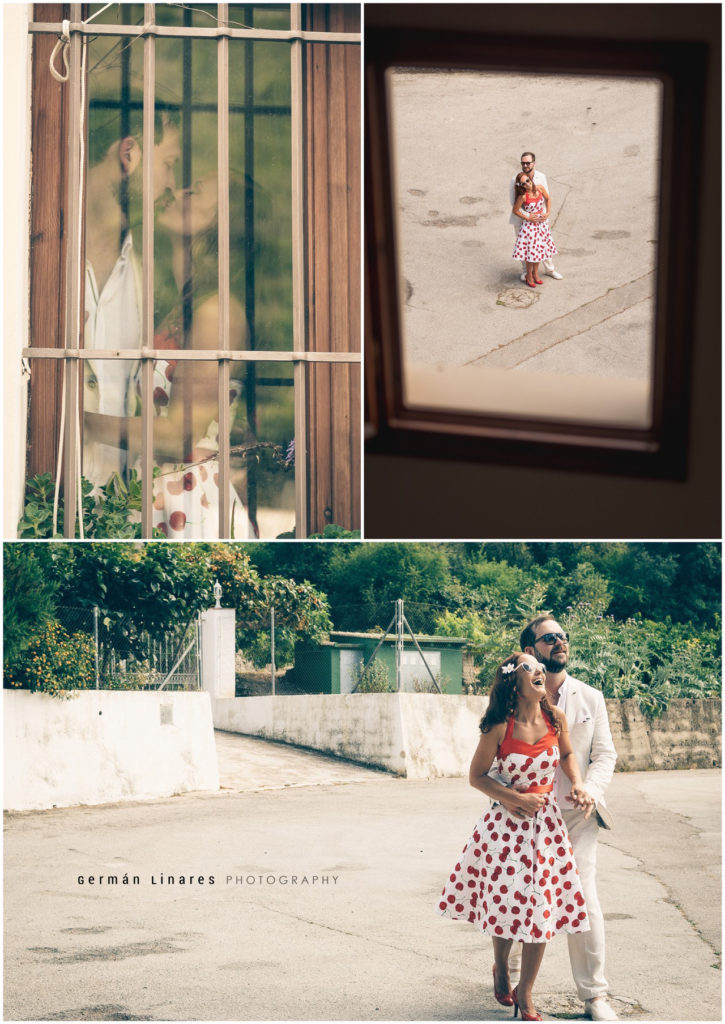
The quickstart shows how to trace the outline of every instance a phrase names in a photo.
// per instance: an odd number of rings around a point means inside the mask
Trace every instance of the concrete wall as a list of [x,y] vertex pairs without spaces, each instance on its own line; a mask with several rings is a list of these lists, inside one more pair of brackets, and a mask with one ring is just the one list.
[[478,726],[484,705],[484,698],[410,693],[375,694],[264,696],[215,701],[214,724],[218,729],[287,742],[379,767],[409,778],[465,775],[478,739]]
[[140,692],[76,691],[70,701],[24,691],[4,690],[4,807],[9,810],[24,810],[164,797],[195,790],[218,790],[219,783],[209,695],[203,692]]
[[633,699],[606,701],[614,743],[618,753],[617,771],[660,769],[721,767],[722,761],[721,729],[722,725],[722,703],[720,699],[676,699],[671,702],[665,714],[655,719],[646,719]]
[[265,696],[216,700],[213,711],[215,728],[286,742],[383,768],[401,775],[406,775],[405,745],[397,694],[313,694],[294,696]]
[[[477,696],[396,693],[378,694],[264,696],[215,701],[213,713],[215,728],[286,742],[383,768],[402,776],[419,779],[466,775],[479,737],[479,723],[488,698]],[[645,719],[633,700],[607,702],[620,771],[665,768],[710,767],[721,765],[720,721],[721,700],[674,700],[666,714],[655,720]]]

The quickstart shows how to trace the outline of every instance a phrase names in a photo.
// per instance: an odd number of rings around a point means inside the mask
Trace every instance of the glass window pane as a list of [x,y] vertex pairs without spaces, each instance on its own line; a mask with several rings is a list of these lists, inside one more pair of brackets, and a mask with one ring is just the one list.
[[261,5],[239,4],[230,4],[230,22],[235,27],[241,27],[280,30],[290,30],[290,4],[265,4]]
[[[170,361],[166,366],[159,364],[155,367],[154,396],[162,392],[171,396],[164,413],[154,420],[154,458],[155,466],[153,516],[153,526],[169,539],[198,539],[218,537],[220,486],[219,457],[218,366],[216,360]],[[245,504],[230,484],[230,503],[234,511],[235,536],[246,538],[253,536]],[[230,399],[233,409],[241,398],[241,387],[234,385]]]
[[[283,363],[232,364],[232,377],[241,380],[244,373],[244,400],[234,406],[231,437],[231,476],[236,491],[240,495],[261,538],[272,539],[284,534],[291,534],[295,527],[294,397],[292,365]],[[237,385],[233,379],[231,390],[236,393]]]
[[[139,349],[141,342],[142,294],[141,271],[141,235],[142,201],[141,185],[143,98],[143,42],[111,37],[95,37],[88,42],[88,114],[85,239],[85,347],[89,349]],[[134,428],[129,419],[137,415],[137,365],[136,361],[99,359],[84,362],[84,430],[83,473],[98,490],[117,473],[123,480],[131,469],[134,440],[128,434]]]
[[[214,452],[218,449],[217,362],[174,360],[173,350],[216,350],[219,346],[217,40],[156,38],[154,195],[143,195],[143,41],[98,36],[89,42],[88,166],[86,216],[86,347],[100,349],[138,349],[142,343],[142,277],[141,250],[144,206],[154,206],[154,337],[147,342],[170,353],[154,366],[154,525],[170,536],[212,537],[217,535],[218,464]],[[230,143],[229,194],[230,219],[230,349],[292,350],[290,44],[229,40]],[[290,446],[294,433],[294,400],[291,366],[232,363],[231,407],[232,479],[233,536],[275,536],[294,527],[294,473]],[[137,360],[94,359],[85,368],[83,473],[93,484],[97,496],[115,473],[126,483],[140,470],[141,372]],[[156,5],[159,24],[207,25],[217,6]],[[250,24],[289,27],[289,6],[237,8]],[[112,16],[143,21],[143,5],[124,5],[136,8]],[[197,508],[193,499],[203,491],[206,504]]]
[[292,329],[292,253],[290,44],[230,40],[230,246],[232,253],[232,292],[244,301],[251,349],[291,350],[293,346]]
[[[96,3],[88,5],[88,18],[92,19],[98,23],[128,25],[142,25],[144,21],[144,3],[120,3],[108,5]],[[161,7],[166,5],[157,5]]]

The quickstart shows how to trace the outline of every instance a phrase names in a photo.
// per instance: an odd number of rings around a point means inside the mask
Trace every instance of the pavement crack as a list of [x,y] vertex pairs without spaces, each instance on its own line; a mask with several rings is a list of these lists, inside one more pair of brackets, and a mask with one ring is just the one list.
[[[721,969],[721,951],[704,933],[700,926],[690,918],[680,901],[676,897],[673,889],[654,869],[648,869],[641,858],[614,842],[612,837],[607,836],[608,841],[600,839],[603,845],[609,846],[625,856],[632,858],[636,863],[640,872],[654,881],[664,890],[665,894],[664,902],[675,908],[694,934],[710,949],[715,958],[714,968]],[[691,835],[695,838],[699,838],[700,832],[688,817],[678,812],[670,811],[671,818],[677,819],[685,826],[696,830]],[[658,811],[660,807],[649,799],[646,792],[642,792],[641,797],[653,810]]]
[[[625,309],[652,298],[651,292],[646,286],[647,280],[653,281],[655,272],[649,271],[639,277],[623,283],[568,312],[492,349],[483,356],[477,356],[462,365],[490,365],[510,369],[517,367],[533,357],[581,334],[621,313]],[[615,302],[613,311],[604,313],[612,299],[627,289],[632,291],[631,301],[623,306]],[[548,332],[550,339],[545,339]]]
[[552,179],[558,185],[562,185],[567,191],[553,219],[553,228],[557,228],[556,227],[560,214],[562,213],[567,200],[572,190],[572,186],[566,184],[556,179]]
[[256,902],[253,905],[267,912],[295,920],[301,923],[321,928],[334,933],[372,943],[377,946],[425,958],[429,960],[437,960],[443,963],[451,963],[444,957],[437,956],[428,950],[419,952],[412,948],[381,940],[369,935],[333,926],[307,917],[272,907],[267,904]]

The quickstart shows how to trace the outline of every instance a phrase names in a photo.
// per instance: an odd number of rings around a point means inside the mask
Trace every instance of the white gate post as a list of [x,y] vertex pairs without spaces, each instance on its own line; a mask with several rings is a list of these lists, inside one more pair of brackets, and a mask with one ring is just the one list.
[[203,611],[201,615],[201,660],[202,688],[211,694],[212,703],[218,698],[235,698],[235,610],[216,607]]

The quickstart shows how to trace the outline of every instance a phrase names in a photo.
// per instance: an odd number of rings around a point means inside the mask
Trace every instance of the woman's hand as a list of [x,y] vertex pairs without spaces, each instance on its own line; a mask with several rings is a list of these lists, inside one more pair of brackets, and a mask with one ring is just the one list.
[[499,802],[515,817],[523,818],[532,816],[545,804],[545,795],[541,793],[520,793],[513,789],[509,788],[506,793],[499,798]]
[[567,798],[571,803],[585,811],[584,818],[588,819],[595,807],[595,800],[589,793],[580,786],[576,785],[572,785],[571,791]]

